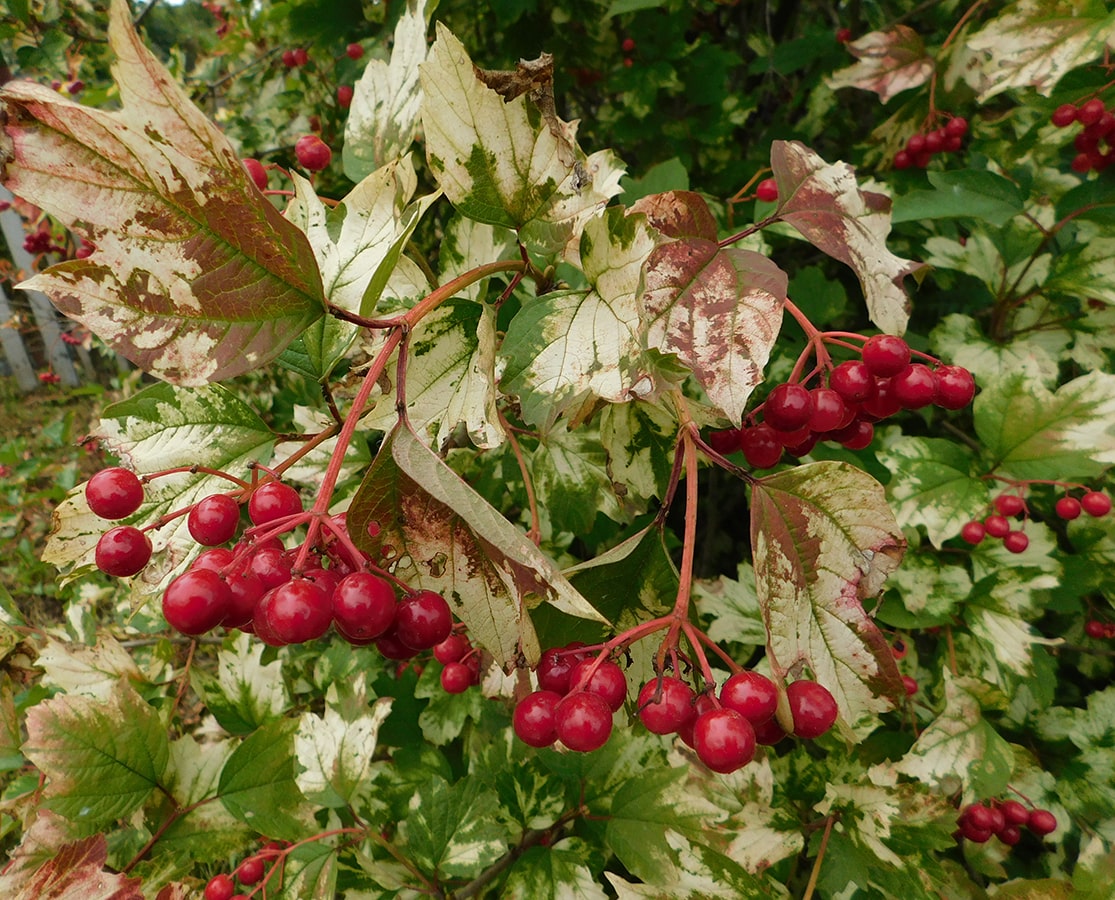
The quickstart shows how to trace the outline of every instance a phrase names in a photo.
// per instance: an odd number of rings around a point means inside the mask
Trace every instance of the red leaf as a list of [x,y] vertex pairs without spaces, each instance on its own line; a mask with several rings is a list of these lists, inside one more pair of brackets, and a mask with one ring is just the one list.
[[19,872],[12,875],[0,876],[0,895],[7,900],[144,900],[139,880],[103,871],[107,857],[107,843],[104,834],[98,834],[62,847],[55,856],[30,874]]

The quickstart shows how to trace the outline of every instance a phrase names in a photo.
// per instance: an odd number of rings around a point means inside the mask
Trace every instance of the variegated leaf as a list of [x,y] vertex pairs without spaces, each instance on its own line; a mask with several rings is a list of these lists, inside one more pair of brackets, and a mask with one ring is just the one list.
[[8,900],[145,900],[140,880],[105,870],[108,850],[106,838],[102,833],[62,847],[53,857],[31,873],[16,872],[9,874],[0,874],[0,894]]
[[113,69],[123,108],[114,112],[83,107],[45,86],[10,80],[0,92],[7,115],[0,146],[5,182],[12,192],[44,209],[97,246],[92,256],[60,263],[24,282],[26,288],[44,291],[66,315],[80,322],[142,368],[176,384],[197,385],[254,370],[273,359],[324,310],[321,283],[309,243],[254,186],[229,141],[191,102],[184,91],[138,39],[126,0],[112,0],[109,40],[116,57]]
[[897,94],[924,84],[934,72],[934,60],[926,51],[920,35],[908,26],[899,24],[885,31],[873,31],[847,44],[847,48],[859,62],[838,71],[825,80],[830,88],[854,87],[878,93],[881,103],[886,103]]
[[871,319],[882,331],[899,334],[904,331],[909,317],[909,301],[903,287],[903,278],[925,268],[923,264],[897,257],[885,247],[890,228],[891,198],[879,193],[859,189],[853,168],[845,162],[827,163],[813,151],[796,141],[776,141],[772,144],[771,162],[779,193],[778,218],[790,224],[819,249],[850,266],[860,280]]
[[905,550],[905,541],[883,496],[883,487],[863,471],[846,463],[822,462],[802,466],[758,480],[752,490],[751,536],[759,601],[768,633],[768,655],[774,676],[780,681],[807,668],[813,677],[831,691],[839,706],[838,728],[848,739],[856,739],[858,730],[874,728],[874,716],[893,707],[904,692],[888,641],[864,610],[863,601],[878,594],[887,575],[897,567]]

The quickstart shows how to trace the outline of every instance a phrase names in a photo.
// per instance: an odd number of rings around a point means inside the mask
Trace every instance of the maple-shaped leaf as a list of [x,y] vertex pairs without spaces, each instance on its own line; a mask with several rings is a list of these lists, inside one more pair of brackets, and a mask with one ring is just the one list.
[[406,153],[415,136],[421,108],[421,91],[419,83],[419,66],[427,57],[427,23],[426,0],[409,0],[395,27],[390,62],[372,58],[356,83],[345,127],[343,150],[343,165],[346,176],[356,182]]
[[621,170],[605,153],[586,158],[576,144],[576,124],[562,121],[556,115],[552,90],[553,60],[547,53],[533,61],[521,61],[515,72],[482,72],[474,67],[461,43],[439,22],[436,40],[421,71],[423,129],[430,169],[445,194],[460,212],[482,222],[520,230],[532,222],[537,242],[558,250],[585,219],[595,214],[618,192]]
[[7,900],[144,900],[140,879],[105,871],[108,849],[105,835],[97,834],[61,847],[52,858],[30,873],[19,871],[9,874],[0,875],[0,895]]
[[69,694],[81,694],[106,701],[116,685],[124,681],[141,682],[143,678],[133,658],[111,634],[100,635],[96,646],[91,647],[80,643],[64,643],[49,637],[37,656],[36,667],[44,670],[43,685],[60,689]]
[[903,287],[903,278],[926,268],[924,264],[898,257],[886,248],[891,222],[891,199],[884,194],[859,189],[852,165],[840,162],[830,164],[798,141],[776,141],[772,144],[771,163],[779,194],[778,216],[797,230],[814,246],[851,267],[861,283],[871,320],[884,332],[900,334],[904,331],[909,317],[909,301]]
[[1115,375],[1097,371],[1088,373],[1062,385],[1054,393],[1026,374],[1014,374],[986,387],[975,401],[975,431],[993,468],[1021,479],[1072,479],[1098,476],[1115,461]]
[[117,57],[113,69],[123,106],[118,112],[83,107],[43,85],[11,80],[0,91],[7,118],[0,141],[5,184],[13,193],[38,206],[97,246],[92,257],[60,263],[24,282],[22,287],[44,291],[65,315],[80,322],[144,370],[177,384],[198,385],[252,371],[273,359],[323,311],[322,287],[309,242],[254,186],[228,139],[199,111],[135,34],[127,0],[112,0],[108,40]]
[[469,878],[473,877],[504,854],[511,839],[508,826],[501,821],[496,795],[476,775],[469,775],[452,784],[437,776],[416,788],[407,817],[399,825],[400,837],[404,840],[413,861],[424,872]]
[[892,708],[902,695],[902,685],[889,644],[863,606],[863,601],[878,594],[887,575],[897,567],[905,550],[905,540],[884,498],[882,486],[864,471],[845,463],[821,461],[760,479],[753,485],[751,509],[751,537],[759,602],[768,633],[768,655],[774,675],[781,681],[807,667],[812,677],[831,691],[839,707],[838,727],[843,735],[855,740],[857,728],[875,714]]
[[647,324],[647,344],[665,353],[672,353],[691,370],[712,401],[730,420],[739,422],[752,391],[762,380],[762,372],[781,327],[788,277],[775,263],[755,251],[719,247],[715,224],[703,198],[691,192],[670,192],[639,200],[633,211],[646,211],[650,224],[671,240],[655,248],[645,263],[645,287],[641,297],[641,312]]
[[854,87],[875,92],[885,104],[895,95],[925,83],[934,72],[934,59],[927,53],[920,35],[908,26],[899,24],[886,31],[873,31],[845,45],[858,62],[835,73],[825,80],[830,88]]
[[500,352],[506,359],[500,389],[519,396],[523,418],[533,424],[551,425],[561,413],[598,399],[616,403],[636,398],[640,382],[651,386],[650,364],[642,352],[642,329],[637,296],[642,279],[643,264],[654,247],[654,239],[644,216],[614,207],[585,224],[580,243],[581,264],[592,289],[554,292],[526,303],[511,321]]
[[541,651],[527,609],[545,601],[572,615],[601,621],[601,617],[560,574],[553,562],[417,438],[404,420],[385,439],[346,515],[356,545],[414,587],[441,592],[475,641],[490,651],[503,666],[522,653],[532,665]]
[[1021,87],[1034,87],[1042,96],[1049,96],[1064,74],[1098,57],[1115,45],[1115,13],[1102,4],[1083,0],[1020,0],[1009,4],[978,32],[967,39],[966,47],[970,57],[962,76],[979,93],[978,100],[981,104],[1003,91]]
[[154,709],[131,688],[120,685],[106,701],[72,695],[59,695],[35,706],[27,714],[28,738],[23,747],[23,753],[47,776],[46,804],[89,833],[137,810],[157,787],[168,762],[168,743],[165,728]]

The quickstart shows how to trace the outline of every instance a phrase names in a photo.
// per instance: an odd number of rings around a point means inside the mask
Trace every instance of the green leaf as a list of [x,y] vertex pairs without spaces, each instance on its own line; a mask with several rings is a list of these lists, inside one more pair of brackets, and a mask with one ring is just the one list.
[[346,177],[358,183],[376,170],[403,156],[414,139],[421,110],[421,90],[419,82],[419,68],[426,58],[428,18],[426,0],[408,0],[405,11],[399,18],[395,27],[390,62],[371,58],[356,85],[345,125],[343,149],[343,166]]
[[788,279],[786,273],[764,255],[746,249],[720,248],[705,200],[690,192],[672,192],[641,200],[636,209],[646,213],[651,224],[673,240],[659,245],[646,260],[641,308],[647,327],[647,343],[665,354],[673,354],[691,370],[714,404],[732,421],[740,421],[748,399],[759,382],[781,328]]
[[419,788],[412,799],[410,812],[399,828],[412,859],[424,871],[442,876],[473,877],[505,853],[511,837],[497,821],[498,804],[495,795],[487,791],[482,783],[474,777],[467,777],[451,785],[437,776]]
[[195,107],[181,87],[140,41],[126,0],[112,0],[108,41],[117,58],[112,68],[124,108],[115,112],[82,107],[43,85],[21,80],[10,80],[0,93],[7,111],[13,156],[5,168],[5,183],[12,192],[43,209],[97,246],[92,257],[59,263],[22,284],[45,292],[65,315],[80,322],[143,369],[175,384],[198,385],[255,370],[273,359],[323,311],[322,287],[309,243],[254,186],[227,137]]
[[1055,216],[1060,220],[1071,214],[1079,220],[1086,220],[1110,226],[1115,223],[1115,185],[1108,179],[1086,180],[1063,194],[1057,202]]
[[950,314],[944,318],[930,334],[930,344],[941,357],[966,368],[971,372],[980,386],[1020,373],[1025,373],[1045,383],[1053,383],[1059,375],[1059,359],[1068,340],[1067,332],[1038,330],[1030,333],[1016,336],[1008,344],[998,344],[988,339],[974,319],[963,314]]
[[990,490],[987,482],[978,477],[982,470],[982,464],[973,451],[958,443],[944,439],[901,436],[878,450],[875,456],[891,471],[891,478],[887,485],[887,494],[895,504],[894,513],[901,527],[924,526],[932,544],[939,548],[944,541],[957,536],[962,526],[968,521],[981,518],[990,500]]
[[1021,479],[1077,479],[1098,476],[1115,461],[1115,375],[1099,372],[1092,372],[1063,384],[1054,392],[1024,374],[1007,377],[985,388],[975,401],[975,430],[994,469]]
[[[1031,653],[1034,644],[1055,646],[1063,642],[1060,638],[1044,638],[1026,619],[1039,617],[1042,593],[1058,587],[1058,577],[1026,567],[1026,560],[1003,560],[993,575],[980,579],[974,586],[963,608],[963,618],[973,638],[982,645],[982,654],[969,654],[973,665],[982,655],[984,666],[983,676],[1009,690],[1010,682],[1000,674],[1004,669],[1023,678],[1033,672]],[[1027,530],[1033,544],[1031,549],[1040,552],[1040,544],[1047,553],[1053,550],[1052,540],[1038,542],[1035,523],[1031,523]]]
[[[456,616],[467,625],[473,640],[488,649],[502,666],[522,652],[532,662],[541,652],[526,609],[544,601],[571,615],[600,620],[600,616],[569,584],[547,557],[522,533],[452,471],[401,422],[384,441],[348,511],[349,531],[360,548],[385,564],[384,550],[391,547],[391,560],[398,561],[394,572],[414,587],[439,591],[446,597]],[[370,537],[367,526],[375,522],[379,533]]]
[[1042,0],[1016,0],[965,41],[969,60],[963,69],[963,77],[977,93],[981,104],[1000,93],[1014,88],[1031,87],[1044,96],[1049,96],[1060,79],[1068,72],[1102,55],[1111,42],[1110,37],[1115,26],[1115,15],[1100,4],[1084,5],[1078,2],[1047,3]]
[[92,833],[139,809],[159,784],[168,762],[168,745],[165,728],[155,711],[132,688],[120,685],[106,701],[65,694],[31,707],[27,714],[28,739],[22,753],[46,775],[45,804],[70,820],[83,832]]
[[887,576],[897,567],[905,550],[905,541],[883,496],[882,486],[861,470],[845,463],[822,462],[805,465],[755,481],[752,491],[751,532],[758,597],[769,636],[767,650],[773,673],[779,682],[805,665],[816,679],[832,692],[840,711],[838,726],[846,738],[855,739],[860,728],[874,728],[874,715],[896,705],[903,689],[889,644],[862,606],[865,599],[877,596]]
[[663,496],[669,482],[678,425],[676,418],[662,404],[639,401],[607,405],[600,416],[600,442],[607,455],[607,472],[614,491],[625,511],[636,514],[646,511],[651,500]]
[[575,126],[558,120],[551,103],[548,109],[529,100],[541,84],[547,87],[552,79],[552,58],[545,55],[537,60],[520,62],[517,73],[506,73],[512,82],[521,77],[520,84],[508,88],[509,100],[487,85],[479,76],[461,43],[439,22],[435,42],[421,68],[423,128],[430,170],[456,210],[482,222],[518,229],[534,221],[557,228],[561,237],[551,242],[557,250],[574,231],[577,223],[599,211],[618,190],[619,169],[605,153],[586,159],[575,143]]
[[[199,465],[234,473],[243,473],[248,462],[269,460],[274,443],[273,433],[254,411],[222,386],[212,385],[192,389],[156,383],[128,399],[108,406],[93,434],[128,467],[142,473]],[[55,511],[55,526],[41,558],[62,569],[66,578],[92,570],[96,543],[105,530],[104,521],[88,510],[83,484],[73,489]],[[184,471],[159,478],[145,486],[145,500],[136,513],[122,521],[139,526],[196,502],[211,493],[230,491],[230,482],[207,474]],[[160,590],[188,556],[196,552],[199,546],[188,534],[187,517],[182,516],[150,534],[156,557],[138,581],[151,593]],[[203,443],[196,438],[201,432],[207,436]]]
[[531,465],[538,504],[557,530],[583,534],[591,531],[598,512],[616,521],[623,521],[620,506],[607,470],[607,458],[596,430],[585,425],[573,431],[563,422],[557,424],[545,434],[531,457]]
[[479,689],[470,689],[458,694],[450,694],[441,687],[440,677],[442,669],[440,665],[427,665],[422,672],[415,693],[416,698],[429,700],[419,716],[418,723],[424,738],[435,746],[442,746],[459,737],[469,719],[476,721],[480,719],[488,702]]
[[[480,222],[456,213],[445,228],[445,237],[438,250],[438,264],[441,283],[445,283],[481,265],[492,262],[520,258],[515,234],[510,230]],[[483,279],[464,288],[458,295],[473,300],[484,299],[490,279]]]
[[265,646],[245,633],[237,633],[218,653],[217,676],[213,676],[203,669],[195,667],[190,671],[191,685],[223,728],[232,734],[248,734],[263,724],[281,717],[290,705],[282,673],[282,662],[277,659],[265,665],[261,662]]
[[644,9],[657,8],[666,5],[667,0],[613,0],[604,16],[608,18]]
[[935,68],[934,59],[926,51],[923,40],[914,29],[904,25],[896,25],[885,31],[873,31],[848,43],[846,48],[859,62],[835,72],[826,79],[828,87],[834,90],[845,87],[853,87],[877,93],[881,102],[886,103],[897,94],[924,84],[932,75]]
[[886,195],[859,189],[852,166],[842,162],[830,164],[799,142],[776,141],[772,144],[771,164],[779,191],[778,218],[790,224],[818,249],[850,266],[861,283],[871,320],[884,332],[903,333],[909,317],[909,301],[903,287],[903,278],[926,269],[923,264],[897,257],[885,247],[891,224],[891,200]]
[[677,156],[649,167],[641,178],[624,177],[621,181],[623,189],[622,196],[626,205],[632,205],[635,201],[650,195],[671,191],[688,191],[690,187],[688,172],[681,160]]
[[963,785],[966,796],[977,798],[996,796],[1005,789],[1014,767],[1014,753],[1010,746],[982,716],[981,699],[988,692],[986,686],[972,678],[953,676],[947,668],[943,671],[945,707],[929,726],[924,729],[910,750],[895,767],[895,771],[950,791],[957,780]]
[[577,838],[567,838],[549,847],[532,846],[513,863],[500,895],[508,900],[550,900],[559,896],[571,900],[604,900],[608,896],[600,886],[587,862],[594,856],[591,845]]
[[221,772],[219,783],[220,801],[232,815],[258,832],[277,839],[295,840],[309,833],[310,821],[309,812],[295,779],[294,735],[298,727],[298,720],[279,719],[262,726],[241,742],[229,758]]
[[559,291],[528,302],[510,322],[500,353],[506,360],[500,388],[506,393],[519,395],[524,419],[531,424],[552,424],[560,414],[597,398],[611,402],[626,402],[654,389],[643,353],[640,312],[636,297],[641,285],[643,265],[655,243],[644,217],[615,207],[585,224],[580,247],[582,267],[593,289],[586,291]]
[[1089,310],[1096,301],[1108,304],[1115,304],[1115,239],[1098,235],[1090,235],[1078,245],[1071,246],[1057,256],[1044,289],[1051,294],[1062,293],[1088,302]]
[[906,555],[901,566],[889,577],[888,586],[901,596],[901,610],[895,610],[893,604],[887,603],[880,609],[879,618],[891,625],[902,628],[923,627],[946,624],[955,611],[966,601],[972,588],[972,581],[966,568],[958,565],[945,565],[936,553],[914,551]]
[[756,589],[754,571],[749,563],[741,562],[738,566],[738,579],[723,576],[713,579],[695,581],[693,586],[694,596],[701,614],[713,619],[707,630],[708,637],[717,642],[733,642],[748,645],[765,645],[767,636]]
[[996,227],[1001,227],[1023,210],[1023,199],[1017,185],[1002,176],[989,171],[965,169],[956,171],[933,171],[928,173],[928,177],[935,190],[910,192],[895,199],[892,214],[892,225],[903,222],[953,218],[970,218],[985,221]]

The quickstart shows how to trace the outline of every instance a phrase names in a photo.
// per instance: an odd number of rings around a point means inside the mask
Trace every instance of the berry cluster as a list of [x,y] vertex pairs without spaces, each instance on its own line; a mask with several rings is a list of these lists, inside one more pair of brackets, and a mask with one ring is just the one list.
[[[779,700],[776,685],[763,674],[745,670],[728,677],[717,696],[713,684],[699,693],[678,676],[662,675],[641,686],[636,703],[637,717],[650,732],[664,735],[675,734],[696,751],[698,757],[710,770],[728,774],[748,764],[754,756],[757,744],[772,745],[787,736],[774,717]],[[602,747],[612,733],[614,715],[627,700],[628,687],[624,670],[606,655],[594,656],[594,649],[577,643],[545,651],[536,669],[539,687],[515,706],[513,721],[516,736],[532,747],[547,747],[558,741],[573,751],[588,752]],[[794,736],[811,740],[830,730],[839,712],[831,693],[819,683],[803,680],[789,684],[785,692],[792,715]]]
[[283,65],[289,69],[297,68],[306,65],[309,61],[308,49],[302,47],[283,51],[281,58]]
[[1111,640],[1115,639],[1115,622],[1105,622],[1098,619],[1090,619],[1085,623],[1084,630],[1086,635],[1091,638]]
[[796,458],[808,454],[819,441],[833,441],[856,451],[868,447],[874,438],[874,423],[904,410],[916,410],[932,404],[951,411],[970,404],[975,392],[975,381],[966,369],[956,366],[912,363],[910,346],[900,337],[883,334],[868,338],[862,347],[861,359],[842,362],[829,370],[827,385],[820,384],[810,389],[805,384],[790,382],[777,385],[750,418],[761,412],[764,421],[710,435],[711,446],[721,454],[741,449],[750,466],[757,469],[771,468],[779,462],[784,450]]
[[247,894],[237,892],[236,886],[237,882],[243,887],[252,888],[263,880],[269,865],[274,866],[288,851],[289,845],[284,842],[268,842],[259,852],[243,859],[231,875],[223,873],[216,875],[207,882],[203,895],[204,900],[247,900]]
[[[961,528],[960,537],[970,545],[978,545],[988,536],[1002,540],[1005,548],[1011,553],[1022,553],[1029,547],[1029,540],[1023,531],[1013,529],[1010,520],[1021,516],[1024,523],[1029,514],[1027,503],[1019,491],[1025,487],[1025,482],[1016,485],[1018,491],[1001,493],[993,501],[994,512],[982,519],[969,521]],[[1067,492],[1057,500],[1054,508],[1058,517],[1065,520],[1077,519],[1083,511],[1094,517],[1102,517],[1110,511],[1113,502],[1106,494],[1096,491],[1087,491],[1078,499]]]
[[1077,122],[1085,127],[1074,138],[1075,155],[1071,163],[1072,170],[1082,175],[1094,170],[1102,173],[1115,159],[1115,113],[1107,110],[1102,99],[1095,97],[1079,105],[1065,104],[1058,107],[1051,116],[1052,123],[1059,128],[1066,128]]
[[905,148],[897,152],[893,161],[894,168],[901,170],[913,167],[924,169],[928,166],[933,156],[939,153],[957,152],[962,148],[963,140],[969,129],[969,124],[966,118],[957,116],[949,119],[944,126],[931,130],[917,132],[908,139]]
[[964,807],[958,819],[958,828],[955,834],[958,840],[962,838],[975,843],[986,843],[994,835],[1004,844],[1014,847],[1022,838],[1022,828],[1026,828],[1036,836],[1043,837],[1055,831],[1057,826],[1057,819],[1050,811],[1038,808],[1028,809],[1017,800],[1009,799],[1002,801],[992,801],[986,804],[974,803]]

